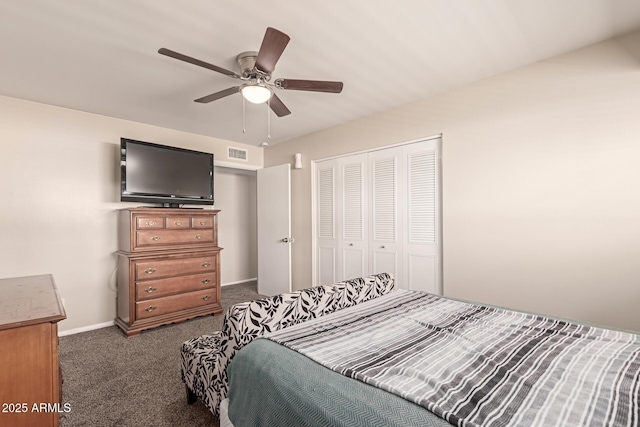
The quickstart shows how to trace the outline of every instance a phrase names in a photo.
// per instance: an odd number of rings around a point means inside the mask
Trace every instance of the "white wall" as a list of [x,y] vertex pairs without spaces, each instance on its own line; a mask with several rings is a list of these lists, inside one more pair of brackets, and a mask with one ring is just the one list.
[[232,284],[257,278],[257,258],[256,175],[256,171],[246,171],[217,167],[214,178],[216,193],[215,207],[222,210],[219,214],[219,236],[218,243],[223,249],[221,257],[222,266],[221,271],[221,284]]
[[270,147],[265,152],[265,166],[292,162],[295,151],[303,153],[304,169],[292,172],[293,234],[297,245],[293,255],[293,280],[296,290],[311,285],[311,160],[417,139],[443,133],[443,203],[444,295],[640,331],[640,141],[640,32],[505,73],[423,100]]
[[[262,148],[238,144],[203,136],[0,96],[0,199],[3,205],[0,211],[0,278],[52,273],[65,303],[68,319],[59,324],[61,331],[86,327],[112,321],[115,316],[115,286],[117,209],[140,204],[119,202],[119,150],[120,136],[214,153],[216,160],[230,161],[226,155],[227,145],[248,149],[250,165],[262,166]],[[226,222],[237,203],[222,191],[215,207],[223,210],[219,223],[221,243],[233,248],[235,243],[226,230]],[[244,261],[237,267],[224,250],[222,257],[222,281],[255,277],[255,271],[241,271],[249,265]]]

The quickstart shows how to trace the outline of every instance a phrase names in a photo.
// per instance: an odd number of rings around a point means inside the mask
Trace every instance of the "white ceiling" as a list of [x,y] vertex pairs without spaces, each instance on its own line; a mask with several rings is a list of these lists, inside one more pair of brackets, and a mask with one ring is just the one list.
[[235,57],[242,51],[258,50],[267,26],[275,27],[292,37],[274,72],[273,77],[344,81],[344,89],[341,95],[281,90],[278,95],[293,113],[281,119],[272,114],[271,129],[272,144],[381,111],[640,28],[640,0],[327,0],[320,2],[273,0],[266,2],[223,0],[0,0],[0,94],[259,146],[267,137],[267,106],[247,104],[246,131],[243,135],[241,95],[237,94],[208,104],[194,103],[195,99],[238,84],[238,80],[156,53],[162,46],[237,72]]

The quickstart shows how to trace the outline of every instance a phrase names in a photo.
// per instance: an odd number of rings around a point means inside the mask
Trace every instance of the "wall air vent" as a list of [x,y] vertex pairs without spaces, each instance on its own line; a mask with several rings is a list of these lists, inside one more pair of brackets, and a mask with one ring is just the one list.
[[248,151],[244,149],[235,148],[231,147],[228,147],[228,158],[231,159],[242,160],[247,161],[248,159]]

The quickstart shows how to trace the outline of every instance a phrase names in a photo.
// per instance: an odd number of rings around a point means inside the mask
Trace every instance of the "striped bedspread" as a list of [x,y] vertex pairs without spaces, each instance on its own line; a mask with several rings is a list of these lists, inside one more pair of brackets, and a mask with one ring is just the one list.
[[303,354],[330,369],[401,396],[424,407],[454,425],[473,426],[640,426],[640,335],[587,326],[509,310],[472,304],[418,292],[399,290],[374,300],[270,334],[265,337]]

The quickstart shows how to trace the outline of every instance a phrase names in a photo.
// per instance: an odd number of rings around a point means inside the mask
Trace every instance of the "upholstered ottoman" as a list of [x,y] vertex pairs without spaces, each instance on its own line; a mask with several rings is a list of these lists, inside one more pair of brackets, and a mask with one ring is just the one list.
[[227,367],[236,353],[243,347],[259,336],[309,320],[384,295],[394,289],[395,285],[394,277],[389,274],[383,273],[367,277],[354,279],[334,284],[315,287],[262,299],[236,304],[226,310],[221,331],[191,339],[183,343],[181,349],[181,375],[187,389],[187,397],[189,404],[199,399],[209,408],[214,415],[219,415],[219,404],[226,397],[228,390]]
[[222,331],[216,331],[209,335],[203,335],[189,340],[183,343],[181,347],[181,373],[182,379],[186,386],[187,394],[187,400],[189,404],[194,403],[199,396],[208,407],[220,404],[219,401],[210,401],[207,390],[222,382],[216,381],[212,385],[210,380],[219,378],[220,374],[220,365],[222,353],[221,349]]

